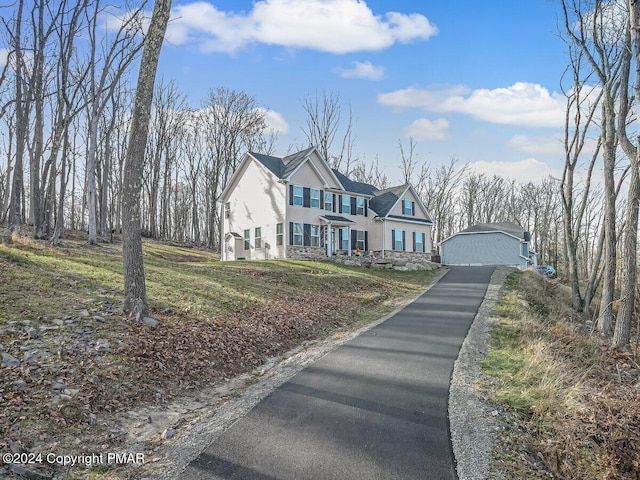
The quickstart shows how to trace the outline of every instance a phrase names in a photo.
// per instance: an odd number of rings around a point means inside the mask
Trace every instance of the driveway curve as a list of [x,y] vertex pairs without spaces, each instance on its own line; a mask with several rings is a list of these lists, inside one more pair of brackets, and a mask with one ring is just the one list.
[[279,387],[225,432],[189,465],[179,478],[183,480],[200,479],[276,480],[456,479],[455,464],[449,435],[448,402],[450,377],[459,349],[484,297],[494,267],[453,267],[440,281],[416,300],[387,320],[333,351]]

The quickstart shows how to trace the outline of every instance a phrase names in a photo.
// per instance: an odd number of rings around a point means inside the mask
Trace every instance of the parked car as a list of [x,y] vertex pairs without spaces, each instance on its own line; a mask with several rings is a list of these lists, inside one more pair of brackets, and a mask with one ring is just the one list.
[[552,266],[548,265],[541,265],[536,267],[535,266],[535,270],[543,275],[544,275],[549,278],[557,278],[557,273],[555,269]]

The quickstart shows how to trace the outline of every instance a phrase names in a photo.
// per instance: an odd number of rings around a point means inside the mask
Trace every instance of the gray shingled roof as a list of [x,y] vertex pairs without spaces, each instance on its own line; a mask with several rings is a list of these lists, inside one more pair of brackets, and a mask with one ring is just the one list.
[[283,178],[284,174],[285,166],[282,159],[277,157],[255,153],[256,152],[249,152],[251,156],[255,158],[267,168],[275,175],[279,178]]
[[[407,184],[397,186],[381,190],[378,190],[375,186],[365,183],[353,181],[336,169],[331,169],[344,188],[348,192],[371,196],[369,205],[372,210],[381,217],[387,216],[390,211],[407,188]],[[282,158],[250,152],[250,154],[260,162],[280,179],[285,178],[299,166],[314,148],[314,146],[309,148]]]
[[469,233],[488,232],[499,231],[507,233],[512,235],[523,240],[525,231],[523,227],[512,222],[497,222],[495,223],[482,223],[471,226],[459,233]]
[[356,223],[342,216],[334,215],[321,215],[320,217],[325,219],[329,221],[335,222],[350,223]]
[[369,201],[370,208],[376,212],[381,217],[385,217],[396,203],[402,194],[407,189],[407,184],[376,191],[373,198]]
[[282,160],[285,166],[283,177],[286,177],[294,171],[304,160],[315,147],[311,147],[304,150],[295,153],[285,157]]
[[351,180],[343,174],[336,169],[332,169],[334,173],[338,179],[342,184],[347,191],[367,195],[374,195],[374,192],[377,190],[375,186],[368,184],[360,182],[356,182]]

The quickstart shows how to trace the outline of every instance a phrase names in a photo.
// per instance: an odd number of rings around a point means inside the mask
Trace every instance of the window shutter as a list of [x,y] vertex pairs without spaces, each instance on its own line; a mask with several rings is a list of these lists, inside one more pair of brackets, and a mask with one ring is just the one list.
[[417,251],[416,248],[416,232],[412,232],[413,246],[413,250],[414,252]]
[[412,202],[412,215],[415,216],[416,214],[415,206],[415,202]]
[[320,228],[320,247],[325,247],[325,226],[321,225]]
[[350,200],[351,202],[351,214],[356,215],[357,213],[357,198],[352,196]]
[[293,185],[289,185],[289,205],[293,205],[294,201],[294,192],[293,194],[294,187]]
[[335,214],[336,210],[336,194],[332,194],[333,198],[332,206],[333,210],[332,210]]
[[342,213],[342,194],[338,195],[338,203],[339,213]]
[[368,200],[365,199],[364,210],[364,214],[366,218],[368,215]]
[[364,235],[365,251],[367,251],[369,250],[368,239],[368,231],[365,230]]
[[303,190],[303,207],[310,207],[310,188],[306,187],[304,187]]
[[342,249],[343,233],[343,232],[342,228],[338,228],[338,249]]
[[352,229],[350,233],[351,233],[351,247],[352,251],[356,249],[357,247],[357,235],[358,231],[354,229]]
[[395,237],[395,229],[392,229],[392,250],[396,250]]
[[324,191],[322,190],[320,190],[320,203],[319,207],[322,211],[323,210],[325,209],[324,202],[325,202],[324,197]]
[[426,234],[424,233],[422,233],[422,252],[425,252],[426,250]]
[[310,241],[311,230],[310,226],[312,225],[304,223],[306,224],[303,224],[303,245],[306,246],[310,246],[311,242]]
[[406,231],[403,230],[402,233],[402,250],[405,251],[406,251]]
[[293,222],[289,222],[289,245],[293,245],[294,244],[293,235]]

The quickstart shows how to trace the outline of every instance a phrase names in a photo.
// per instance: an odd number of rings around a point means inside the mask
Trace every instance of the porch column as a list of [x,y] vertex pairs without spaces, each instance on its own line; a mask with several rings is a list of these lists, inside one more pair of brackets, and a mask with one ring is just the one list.
[[352,236],[352,231],[350,226],[347,226],[348,236],[348,256],[351,256],[351,249],[352,241],[351,234]]

